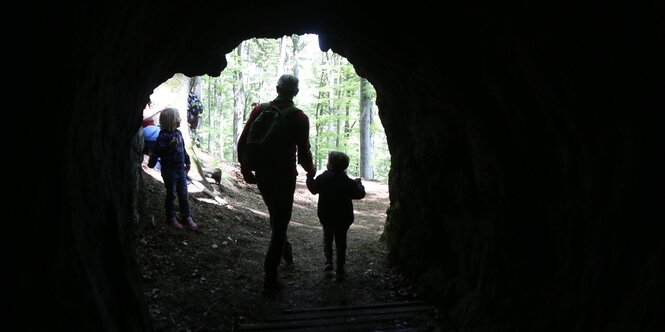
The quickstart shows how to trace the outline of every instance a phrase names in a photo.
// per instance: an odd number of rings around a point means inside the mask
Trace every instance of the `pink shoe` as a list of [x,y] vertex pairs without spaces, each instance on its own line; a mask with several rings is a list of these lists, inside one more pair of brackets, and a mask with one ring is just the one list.
[[179,223],[175,217],[172,217],[167,220],[167,225],[172,227],[173,228],[178,230],[183,228],[183,226]]
[[197,224],[195,223],[191,217],[187,217],[185,221],[183,223],[184,226],[190,229],[195,230],[198,228]]

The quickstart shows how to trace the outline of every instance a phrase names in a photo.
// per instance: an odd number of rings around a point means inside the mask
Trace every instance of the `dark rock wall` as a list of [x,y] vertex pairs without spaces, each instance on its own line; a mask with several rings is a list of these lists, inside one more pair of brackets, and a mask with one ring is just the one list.
[[663,111],[663,6],[654,2],[630,8],[607,5],[543,5],[441,4],[441,10],[414,3],[392,7],[308,4],[194,3],[180,1],[164,3],[111,4],[44,6],[33,12],[37,31],[26,37],[40,64],[28,64],[45,87],[30,100],[39,119],[26,133],[40,139],[40,154],[25,153],[30,146],[21,142],[15,147],[29,177],[12,179],[20,188],[11,204],[21,213],[21,235],[17,237],[13,317],[22,330],[46,326],[62,330],[150,330],[134,261],[132,161],[131,145],[140,124],[141,111],[152,89],[175,73],[218,75],[226,64],[224,55],[247,37],[274,37],[294,33],[318,33],[321,47],[345,55],[375,87],[392,157],[391,202],[386,235],[393,263],[416,281],[423,296],[446,307],[461,330],[564,330],[575,331],[652,330],[663,327],[664,272],[663,147],[658,114]]

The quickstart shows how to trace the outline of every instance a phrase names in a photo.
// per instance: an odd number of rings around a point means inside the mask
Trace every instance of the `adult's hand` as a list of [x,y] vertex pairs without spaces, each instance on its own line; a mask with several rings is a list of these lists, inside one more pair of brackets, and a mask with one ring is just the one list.
[[316,168],[317,167],[313,167],[308,173],[307,171],[307,177],[310,178],[314,177],[315,176],[317,171]]
[[256,184],[256,178],[253,172],[248,170],[243,170],[241,171],[244,181],[249,184]]

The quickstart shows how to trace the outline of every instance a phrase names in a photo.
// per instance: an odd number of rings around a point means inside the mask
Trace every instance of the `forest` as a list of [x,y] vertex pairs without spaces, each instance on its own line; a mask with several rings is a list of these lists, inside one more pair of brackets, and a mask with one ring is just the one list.
[[[332,150],[343,151],[350,156],[351,162],[347,171],[352,176],[387,182],[390,166],[390,156],[383,127],[378,116],[378,108],[375,104],[376,92],[373,86],[364,78],[358,76],[352,64],[345,58],[331,51],[320,52],[317,35],[289,35],[278,39],[251,39],[243,41],[231,52],[226,55],[228,65],[219,77],[202,76],[192,77],[177,74],[155,89],[151,97],[150,111],[144,111],[144,119],[151,116],[156,119],[159,110],[165,107],[175,107],[180,110],[182,119],[187,119],[187,109],[192,107],[191,93],[195,96],[194,101],[199,107],[198,124],[189,130],[181,130],[189,134],[193,146],[222,161],[237,162],[236,143],[254,103],[268,102],[276,97],[275,85],[278,77],[284,74],[293,74],[300,79],[300,92],[294,99],[296,106],[304,111],[310,120],[310,141],[315,164],[319,170],[324,169],[327,153]],[[188,121],[181,121],[183,129],[188,126]]]

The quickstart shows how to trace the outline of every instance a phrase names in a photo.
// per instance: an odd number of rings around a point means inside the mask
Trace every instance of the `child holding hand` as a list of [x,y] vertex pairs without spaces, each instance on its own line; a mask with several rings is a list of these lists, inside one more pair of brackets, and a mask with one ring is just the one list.
[[324,253],[326,261],[324,271],[329,272],[333,271],[333,253],[332,242],[336,243],[336,256],[337,260],[336,281],[344,281],[346,276],[344,267],[347,244],[347,232],[354,220],[352,199],[361,199],[365,197],[365,189],[360,178],[352,179],[345,173],[349,163],[349,158],[345,153],[337,151],[331,151],[328,155],[327,170],[315,178],[309,174],[306,181],[307,187],[312,194],[319,194],[317,214],[323,227]]

